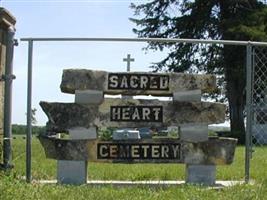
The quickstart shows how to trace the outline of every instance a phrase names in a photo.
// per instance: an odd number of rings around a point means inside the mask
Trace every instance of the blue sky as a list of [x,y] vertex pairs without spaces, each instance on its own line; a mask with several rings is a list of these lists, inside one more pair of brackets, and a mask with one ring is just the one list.
[[[7,1],[1,1],[1,6],[9,10],[17,19],[16,30],[16,38],[31,37],[137,37],[132,31],[134,24],[129,21],[129,17],[133,17],[133,11],[129,7],[130,3],[136,1],[66,1],[50,1],[11,0]],[[165,54],[161,52],[151,52],[147,54],[141,49],[147,45],[144,43],[124,43],[84,42],[40,42],[34,43],[33,78],[33,107],[37,109],[37,123],[44,125],[47,119],[39,106],[40,101],[74,102],[74,96],[69,94],[62,94],[59,88],[63,68],[84,68],[111,71],[126,71],[126,64],[121,60],[129,53],[135,58],[135,62],[131,66],[131,71],[149,71],[149,65],[153,62],[158,62]],[[27,72],[27,43],[23,42],[19,42],[19,46],[15,48],[14,67],[14,73],[17,77],[13,85],[13,123],[26,124],[26,114]]]

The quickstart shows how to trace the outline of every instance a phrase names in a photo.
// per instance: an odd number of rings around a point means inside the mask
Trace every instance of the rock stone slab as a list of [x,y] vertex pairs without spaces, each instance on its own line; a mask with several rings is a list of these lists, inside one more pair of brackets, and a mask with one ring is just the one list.
[[[190,90],[195,90],[199,89],[205,92],[213,92],[216,88],[216,77],[213,75],[199,75],[179,73],[156,73],[134,72],[110,73],[105,71],[101,71],[82,69],[65,69],[63,72],[61,85],[60,86],[62,92],[74,94],[76,90],[97,90],[102,91],[106,94],[117,95],[117,94],[128,95],[144,95],[167,96],[172,96],[173,92],[183,91]],[[131,81],[126,82],[122,81],[124,87],[120,87],[117,83],[113,82],[117,79],[112,79],[111,75],[117,76],[119,77],[118,80],[125,80],[122,77],[132,78],[132,87],[130,87]],[[164,84],[167,82],[160,81],[160,77],[167,78],[168,85]],[[155,80],[155,85],[151,84],[150,83],[151,87],[147,87],[148,83],[152,82],[151,77]],[[117,88],[112,88],[110,82],[111,80]]]
[[184,163],[189,164],[196,164],[194,165],[201,164],[207,164],[211,165],[216,164],[216,165],[225,164],[231,164],[233,161],[234,156],[235,152],[235,147],[237,143],[237,139],[229,138],[224,138],[210,137],[208,141],[201,142],[195,143],[186,142],[185,145],[183,149]]
[[46,157],[48,158],[52,158],[58,160],[67,160],[84,161],[88,160],[89,150],[89,145],[88,141],[91,141],[89,140],[74,140],[60,139],[55,137],[39,136],[38,138],[45,151]]
[[[191,123],[207,123],[205,124],[222,123],[225,121],[225,104],[206,102],[178,102],[154,100],[134,99],[105,99],[103,103],[99,105],[81,105],[73,103],[56,103],[40,102],[40,105],[47,116],[49,120],[47,124],[47,130],[52,134],[60,132],[68,132],[68,129],[75,127],[82,127],[86,128],[93,127],[120,127],[122,128],[127,127],[131,128],[144,127],[159,127],[176,126],[180,124]],[[118,112],[120,112],[120,118],[118,118]],[[150,115],[146,114],[150,111]]]
[[[39,139],[45,151],[46,157],[49,158],[61,160],[88,160],[91,162],[104,162],[139,163],[185,163],[191,165],[222,165],[231,164],[233,161],[237,140],[230,138],[210,138],[207,142],[195,143],[183,142],[178,140],[170,139],[150,139],[136,140],[122,141],[124,140],[116,141],[84,140],[65,140],[52,137],[40,136]],[[142,156],[129,159],[124,159],[116,157],[104,159],[100,159],[98,156],[98,144],[106,144],[107,148],[116,145],[126,145],[130,146],[145,145],[145,146],[150,145],[165,145],[180,144],[180,149],[179,156],[171,159],[166,158],[162,159],[148,158],[142,157]],[[114,148],[112,151],[114,152]]]

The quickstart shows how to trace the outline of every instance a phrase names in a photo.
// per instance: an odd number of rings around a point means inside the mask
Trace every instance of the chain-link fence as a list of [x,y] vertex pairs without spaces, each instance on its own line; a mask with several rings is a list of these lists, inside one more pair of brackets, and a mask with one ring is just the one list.
[[246,139],[245,176],[245,180],[248,181],[257,177],[263,177],[258,167],[266,167],[266,159],[267,133],[267,46],[259,44],[261,45],[247,45],[247,85],[246,89],[247,105],[247,116]]
[[252,144],[257,145],[266,145],[267,143],[267,47],[255,46],[257,47],[253,47],[252,52],[252,106],[252,110],[251,108],[252,114]]

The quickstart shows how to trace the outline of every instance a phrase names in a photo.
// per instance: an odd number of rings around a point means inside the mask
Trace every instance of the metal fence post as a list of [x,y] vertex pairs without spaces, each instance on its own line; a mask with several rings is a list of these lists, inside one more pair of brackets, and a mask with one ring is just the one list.
[[246,47],[246,110],[247,114],[246,125],[246,139],[245,158],[245,182],[248,183],[250,178],[250,168],[251,148],[251,141],[252,121],[252,115],[251,111],[252,107],[252,48],[251,44],[248,44]]
[[14,38],[15,32],[15,31],[14,27],[9,27],[7,34],[6,56],[6,59],[5,74],[3,78],[5,82],[5,87],[4,92],[5,90],[4,107],[4,132],[3,153],[3,165],[4,169],[8,169],[13,167],[12,163],[11,165],[12,159],[12,147],[11,143],[12,135],[11,123],[12,103],[12,84],[13,80],[15,77],[13,74],[13,54],[15,42]]
[[33,40],[29,40],[28,43],[28,77],[27,96],[27,126],[26,145],[26,181],[29,183],[31,183],[31,148],[32,130],[32,122],[31,118],[32,104],[32,64],[33,44]]

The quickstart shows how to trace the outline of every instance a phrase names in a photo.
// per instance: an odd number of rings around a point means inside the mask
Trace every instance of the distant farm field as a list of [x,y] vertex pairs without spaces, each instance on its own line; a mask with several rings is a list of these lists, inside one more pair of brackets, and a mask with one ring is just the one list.
[[[267,198],[267,147],[259,147],[255,148],[255,152],[252,160],[251,169],[251,178],[256,182],[252,185],[239,185],[218,190],[208,189],[204,187],[184,185],[160,188],[150,188],[146,186],[138,187],[125,187],[121,188],[109,186],[104,186],[100,187],[84,185],[80,186],[65,186],[53,184],[26,184],[21,177],[25,177],[25,140],[22,139],[22,136],[18,136],[13,141],[13,159],[15,166],[14,170],[9,173],[0,172],[0,199],[80,199],[173,199],[263,199]],[[184,180],[184,165],[180,164],[112,164],[89,163],[88,178],[94,180]],[[43,150],[37,139],[33,137],[32,144],[32,178],[37,180],[44,179],[56,179],[56,161],[45,158]],[[244,180],[244,161],[245,147],[237,147],[235,159],[233,164],[229,166],[219,166],[217,169],[217,180]]]

